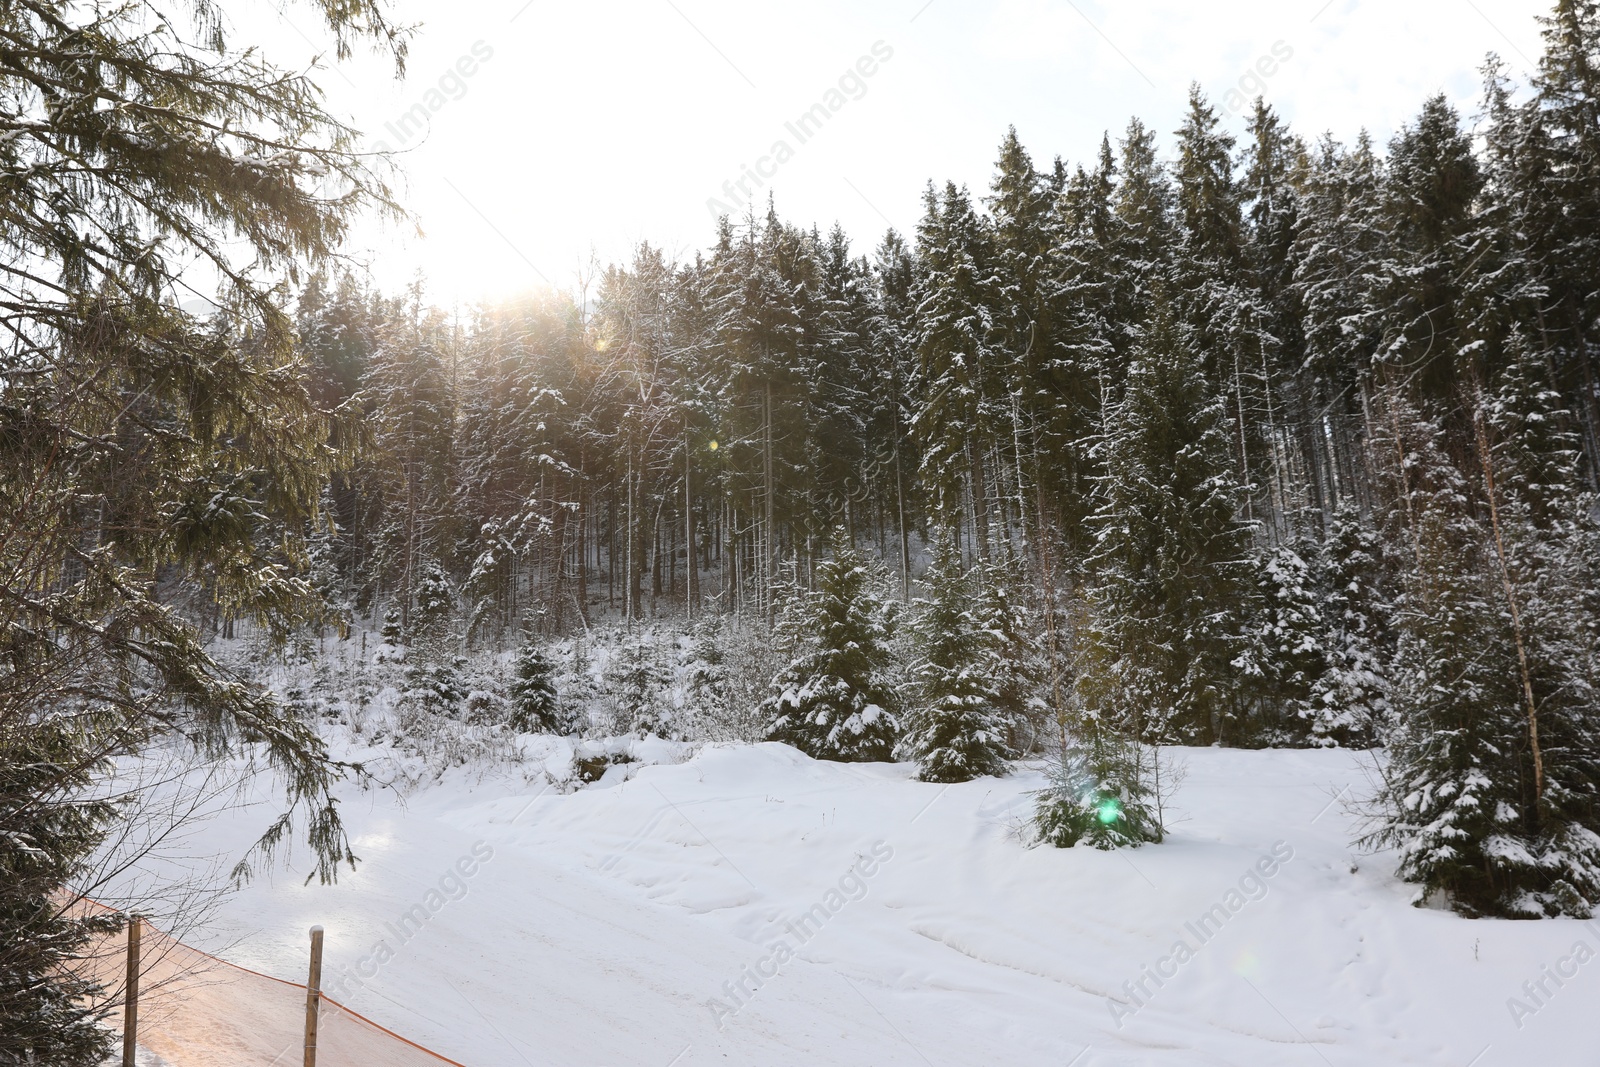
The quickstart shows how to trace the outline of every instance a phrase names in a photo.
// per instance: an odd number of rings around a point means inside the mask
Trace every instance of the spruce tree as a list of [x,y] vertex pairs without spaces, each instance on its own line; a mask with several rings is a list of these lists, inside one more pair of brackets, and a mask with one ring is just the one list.
[[[284,718],[270,695],[214,662],[195,619],[163,596],[176,585],[203,592],[225,620],[248,619],[275,641],[321,614],[306,577],[306,532],[317,525],[319,493],[338,457],[329,445],[331,412],[310,394],[280,285],[327,267],[356,217],[366,209],[399,214],[354,132],[325,110],[323,95],[303,73],[278,69],[257,49],[239,49],[215,4],[202,0],[101,5],[41,0],[6,7],[0,73],[6,102],[0,120],[0,288],[9,339],[0,355],[0,509],[8,529],[0,548],[0,804],[0,1061],[67,1067],[102,1063],[111,1035],[96,1025],[105,992],[73,976],[68,958],[104,926],[61,907],[86,885],[113,814],[93,792],[116,759],[168,741],[192,745],[195,760],[262,759],[284,776],[290,811],[267,828],[252,858],[303,832],[324,880],[352,858],[330,790],[338,771],[311,726]],[[343,59],[363,39],[404,51],[379,2],[319,0],[308,5]],[[195,284],[208,285],[219,312],[206,322],[174,305]]]
[[1238,517],[1241,495],[1228,457],[1228,432],[1223,400],[1212,387],[1163,293],[1156,292],[1152,319],[1140,340],[1120,405],[1109,416],[1106,433],[1096,447],[1106,471],[1096,491],[1096,542],[1092,553],[1085,668],[1079,686],[1090,712],[1112,722],[1129,737],[1145,743],[1240,741],[1248,737],[1236,691],[1236,659],[1253,600],[1248,571],[1249,529]]
[[630,733],[641,738],[653,736],[674,740],[681,739],[681,732],[666,692],[670,671],[659,647],[659,635],[651,630],[626,635],[606,671],[606,682],[614,708],[613,725],[619,732]]
[[998,683],[1003,664],[998,634],[985,629],[973,609],[973,583],[965,572],[953,535],[942,538],[927,580],[930,598],[919,602],[920,613],[912,626],[918,658],[911,670],[914,704],[907,712],[901,751],[919,764],[918,779],[932,782],[958,782],[1005,773],[1005,722],[998,708]]
[[1330,535],[1322,547],[1322,568],[1326,578],[1324,668],[1313,684],[1304,713],[1308,720],[1309,743],[1318,746],[1364,746],[1382,740],[1390,726],[1389,667],[1392,657],[1391,607],[1381,585],[1382,548],[1377,534],[1363,524],[1358,512],[1346,505],[1335,514]]
[[994,272],[992,239],[982,219],[973,209],[966,190],[948,182],[941,195],[930,185],[924,196],[925,216],[918,229],[918,250],[922,271],[917,293],[919,325],[918,352],[924,398],[912,425],[922,454],[921,475],[938,518],[945,525],[969,521],[980,543],[987,549],[991,474],[986,465],[997,433],[1001,373],[1006,361],[994,315],[999,290]]
[[1260,553],[1255,560],[1255,610],[1247,622],[1240,653],[1234,664],[1243,676],[1241,683],[1256,700],[1247,740],[1253,744],[1290,746],[1305,744],[1310,727],[1312,695],[1327,667],[1327,644],[1329,636],[1324,583],[1312,564],[1320,559],[1317,546],[1305,538],[1292,547],[1283,546]]
[[562,734],[570,732],[570,724],[561,707],[555,680],[555,666],[544,648],[536,643],[522,645],[516,655],[513,678],[508,688],[508,696],[511,710],[510,725],[519,732]]
[[437,664],[407,666],[404,671],[405,682],[401,692],[401,704],[412,717],[412,725],[427,731],[427,718],[459,719],[462,715],[463,703],[470,693],[461,675],[468,661],[458,656]]
[[1475,487],[1444,453],[1440,428],[1397,394],[1384,396],[1390,432],[1405,441],[1406,464],[1388,475],[1400,484],[1408,549],[1415,561],[1395,618],[1399,637],[1394,669],[1395,728],[1390,741],[1381,823],[1368,840],[1398,847],[1401,877],[1420,884],[1419,899],[1441,898],[1461,914],[1512,917],[1590,914],[1600,898],[1600,765],[1594,701],[1595,639],[1585,596],[1594,587],[1591,552],[1585,552],[1589,506],[1580,494],[1542,522],[1533,517],[1533,499],[1521,496],[1515,474],[1520,468],[1530,486],[1549,486],[1533,470],[1560,466],[1559,454],[1538,447],[1546,419],[1558,414],[1539,389],[1527,390],[1524,371],[1510,375],[1496,399],[1468,414],[1478,422],[1487,523],[1463,506]]
[[1076,737],[1047,764],[1047,786],[1036,794],[1034,827],[1040,841],[1062,849],[1084,843],[1103,850],[1160,842],[1166,834],[1159,817],[1153,772],[1154,754],[1136,741],[1124,736],[1091,716],[1077,722]]
[[795,594],[784,623],[793,643],[793,657],[772,682],[775,691],[760,707],[767,722],[767,739],[790,744],[814,758],[851,762],[885,761],[891,758],[900,727],[893,697],[885,679],[894,618],[879,592],[877,579],[841,530],[836,532],[833,556],[817,563],[813,591]]
[[1010,754],[1020,755],[1037,743],[1048,727],[1043,719],[1048,710],[1038,692],[1044,672],[1037,623],[1031,618],[1027,579],[1019,562],[998,547],[991,550],[989,562],[980,561],[976,568],[971,613],[990,645],[994,660],[994,704],[1008,732]]

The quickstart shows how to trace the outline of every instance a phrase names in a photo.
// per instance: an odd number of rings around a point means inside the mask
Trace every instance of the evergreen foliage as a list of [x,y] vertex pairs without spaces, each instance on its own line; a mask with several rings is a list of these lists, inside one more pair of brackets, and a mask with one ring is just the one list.
[[1141,746],[1090,721],[1086,727],[1087,738],[1064,749],[1047,767],[1048,785],[1036,795],[1034,827],[1040,841],[1061,849],[1084,843],[1103,850],[1160,842],[1165,834],[1157,813],[1147,762],[1150,756]]
[[[353,860],[329,789],[337,773],[312,725],[284,717],[265,690],[221,668],[206,651],[203,627],[162,592],[180,584],[229,630],[234,619],[251,619],[276,640],[326,617],[309,580],[306,534],[319,524],[319,500],[339,457],[329,441],[333,413],[309,391],[280,286],[328,263],[359,212],[399,213],[352,130],[328,114],[316,84],[232,43],[223,16],[206,0],[101,6],[45,0],[6,6],[0,73],[0,205],[0,296],[8,336],[0,361],[0,512],[7,517],[0,545],[0,893],[0,1061],[46,1065],[100,1063],[111,1035],[95,1026],[105,995],[63,968],[93,925],[61,915],[62,894],[91,890],[89,859],[104,837],[111,813],[82,796],[114,758],[164,740],[193,744],[199,759],[261,755],[284,776],[290,810],[270,826],[237,874],[296,832],[306,836],[323,880]],[[370,0],[317,0],[309,5],[342,57],[364,40],[403,56],[404,39]],[[201,275],[216,283],[217,313],[205,322],[173,305]]]
[[614,708],[614,724],[619,731],[632,733],[640,737],[655,736],[670,739],[680,739],[681,731],[666,691],[669,680],[669,667],[652,631],[629,635],[606,671],[606,682]]
[[1233,662],[1238,655],[1252,595],[1248,580],[1249,528],[1241,519],[1241,495],[1230,465],[1223,402],[1208,381],[1165,295],[1154,295],[1154,318],[1136,347],[1121,402],[1108,416],[1105,438],[1096,446],[1107,470],[1097,488],[1096,541],[1088,564],[1093,574],[1085,667],[1080,684],[1087,707],[1135,740],[1150,744],[1180,741],[1207,743],[1241,734]]
[[812,757],[853,763],[890,760],[900,729],[894,698],[885,681],[889,643],[894,629],[894,615],[877,590],[878,582],[866,563],[843,536],[836,536],[833,556],[817,563],[814,590],[794,593],[784,622],[794,646],[793,657],[772,682],[775,692],[762,703],[769,740],[790,744]]
[[462,671],[467,662],[465,658],[457,656],[442,663],[407,666],[404,671],[405,685],[401,692],[402,706],[413,715],[453,719],[460,718],[464,710],[463,705],[469,694],[469,690],[462,676]]
[[543,647],[530,643],[518,649],[514,666],[514,675],[507,692],[511,712],[510,725],[519,732],[568,734],[570,725],[563,713],[555,680],[555,665]]
[[919,764],[918,779],[933,782],[958,782],[1005,773],[1005,727],[999,704],[998,682],[1003,663],[999,635],[984,628],[972,609],[973,587],[951,537],[940,542],[934,564],[927,576],[930,599],[923,601],[913,626],[919,658],[911,670],[914,705],[905,714],[906,729],[901,741],[901,751]]
[[1385,737],[1391,721],[1388,669],[1392,659],[1391,607],[1380,590],[1381,549],[1377,535],[1363,525],[1358,514],[1346,507],[1337,513],[1322,555],[1328,590],[1323,612],[1327,627],[1324,645],[1325,668],[1313,683],[1305,711],[1311,744],[1359,746],[1371,744]]

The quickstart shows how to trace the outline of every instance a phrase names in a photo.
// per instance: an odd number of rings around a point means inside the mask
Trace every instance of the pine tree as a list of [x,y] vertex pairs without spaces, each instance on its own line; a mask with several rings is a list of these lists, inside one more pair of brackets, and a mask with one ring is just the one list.
[[998,635],[985,629],[972,609],[974,585],[963,569],[953,535],[940,540],[933,566],[927,577],[931,599],[919,602],[920,613],[912,627],[919,658],[911,669],[914,705],[908,710],[901,751],[919,764],[918,779],[933,782],[958,782],[1005,773],[1005,724],[999,709],[998,677],[1003,669]]
[[813,591],[796,595],[784,622],[794,644],[794,657],[772,682],[776,692],[761,704],[769,740],[790,744],[814,758],[856,763],[890,760],[900,727],[892,694],[884,680],[894,616],[876,588],[878,581],[842,531],[836,531],[833,557],[817,564]]
[[555,682],[555,666],[544,648],[536,643],[522,645],[516,655],[513,678],[507,690],[511,712],[510,725],[518,732],[565,734],[571,732],[571,723],[563,711]]

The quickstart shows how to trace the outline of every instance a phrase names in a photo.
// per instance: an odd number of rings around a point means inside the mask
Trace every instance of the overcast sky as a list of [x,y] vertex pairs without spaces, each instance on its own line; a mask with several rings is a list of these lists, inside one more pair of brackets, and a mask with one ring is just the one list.
[[[952,179],[986,191],[1000,137],[1013,124],[1041,169],[1058,154],[1073,163],[1091,159],[1105,130],[1117,137],[1133,114],[1160,130],[1169,149],[1191,82],[1198,82],[1238,134],[1244,119],[1226,106],[1258,91],[1304,136],[1330,131],[1347,140],[1364,126],[1383,142],[1434,92],[1443,91],[1470,117],[1476,109],[1484,56],[1496,51],[1522,76],[1539,56],[1538,16],[1549,0],[1247,0],[1201,4],[1188,0],[836,0],[784,5],[718,0],[430,0],[397,0],[403,18],[420,24],[403,83],[376,59],[362,58],[320,72],[332,107],[377,142],[405,150],[403,198],[427,233],[421,241],[394,231],[364,233],[379,284],[397,289],[420,268],[438,302],[499,297],[548,283],[569,289],[591,253],[603,263],[624,258],[643,239],[684,258],[710,243],[717,204],[740,207],[738,179],[764,203],[770,189],[783,216],[801,224],[842,222],[860,251],[871,251],[887,227],[913,230],[925,182]],[[259,39],[282,63],[303,61],[316,28],[307,7],[253,4],[235,15],[241,39]],[[828,116],[801,127],[798,120],[818,104]]]

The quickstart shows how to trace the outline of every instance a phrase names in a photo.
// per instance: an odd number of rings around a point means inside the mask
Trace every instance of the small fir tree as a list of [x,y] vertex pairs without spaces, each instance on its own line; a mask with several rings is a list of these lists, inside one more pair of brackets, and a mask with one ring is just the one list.
[[667,698],[668,668],[660,652],[657,635],[651,630],[627,637],[609,666],[607,681],[614,705],[614,722],[617,729],[640,737],[655,736],[673,740],[681,739],[677,717]]
[[893,618],[867,566],[846,539],[840,535],[832,558],[817,563],[814,591],[793,596],[784,625],[795,644],[794,657],[772,682],[776,691],[762,704],[768,739],[792,745],[814,758],[851,762],[890,760],[899,728],[889,687],[884,682]]
[[1076,737],[1047,766],[1048,785],[1036,794],[1034,826],[1040,840],[1059,848],[1073,847],[1081,842],[1103,850],[1160,842],[1164,836],[1153,778],[1153,754],[1137,743],[1104,727],[1097,721],[1080,718]]
[[1324,670],[1313,686],[1304,713],[1308,719],[1309,743],[1318,747],[1370,745],[1384,736],[1390,723],[1389,664],[1392,654],[1390,609],[1379,584],[1380,547],[1376,533],[1364,527],[1355,511],[1345,506],[1335,516],[1332,529],[1322,551],[1329,586],[1325,614],[1328,627]]
[[404,671],[405,684],[401,694],[402,704],[410,711],[435,717],[459,718],[462,706],[470,691],[462,676],[468,660],[458,656],[440,664],[409,666]]
[[510,725],[519,732],[554,734],[570,733],[571,723],[563,713],[555,681],[555,667],[544,648],[536,644],[527,644],[519,649],[516,656],[513,679],[508,689],[510,712]]
[[980,563],[974,609],[975,619],[991,644],[995,658],[994,705],[1008,733],[1008,754],[1020,755],[1032,748],[1050,716],[1039,691],[1045,673],[1042,648],[1021,595],[1026,583],[1018,563],[996,547],[987,561]]
[[1308,561],[1320,559],[1314,545],[1307,542],[1291,547],[1284,544],[1260,554],[1255,560],[1257,610],[1245,632],[1242,652],[1233,663],[1256,696],[1253,720],[1242,736],[1248,743],[1264,745],[1299,745],[1305,743],[1310,726],[1311,698],[1327,667],[1327,625],[1322,584]]
[[455,598],[449,579],[441,565],[437,561],[429,560],[423,567],[417,584],[414,610],[412,614],[412,628],[418,636],[437,639],[444,634],[455,610]]
[[931,782],[958,782],[1005,773],[1005,725],[997,706],[1000,697],[997,684],[1003,665],[999,635],[984,628],[972,609],[974,586],[965,572],[953,537],[942,540],[928,578],[931,599],[918,602],[922,610],[913,630],[922,656],[912,669],[915,705],[908,715],[902,751],[920,764],[918,779]]
[[380,634],[385,644],[397,647],[404,643],[404,635],[400,613],[398,607],[392,607],[386,612]]

